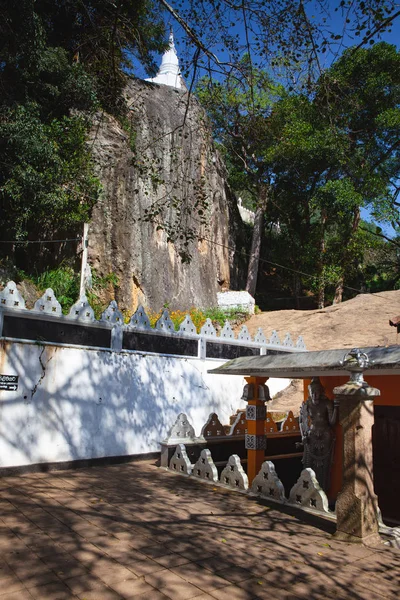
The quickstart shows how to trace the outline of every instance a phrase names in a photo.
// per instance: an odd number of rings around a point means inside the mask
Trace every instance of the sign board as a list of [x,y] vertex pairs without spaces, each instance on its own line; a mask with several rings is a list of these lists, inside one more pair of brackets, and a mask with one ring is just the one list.
[[16,391],[18,388],[18,376],[16,375],[10,375],[0,374],[0,392],[1,390],[10,391]]

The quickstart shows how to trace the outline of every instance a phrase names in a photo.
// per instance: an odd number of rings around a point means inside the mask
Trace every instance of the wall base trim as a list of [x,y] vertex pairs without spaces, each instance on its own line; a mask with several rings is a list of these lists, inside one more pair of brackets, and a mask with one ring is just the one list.
[[12,476],[17,475],[22,475],[28,473],[39,473],[54,471],[60,471],[69,469],[88,468],[98,466],[103,466],[126,463],[144,460],[160,460],[160,452],[150,452],[150,453],[130,455],[112,456],[103,457],[88,459],[82,459],[58,462],[49,462],[7,467],[0,467],[0,477]]

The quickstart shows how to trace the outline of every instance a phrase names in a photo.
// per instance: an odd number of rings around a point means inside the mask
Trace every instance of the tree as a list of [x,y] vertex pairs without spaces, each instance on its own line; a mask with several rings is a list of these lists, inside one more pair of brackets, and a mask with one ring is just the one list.
[[[267,215],[269,221],[279,221],[281,240],[285,240],[282,257],[293,275],[292,286],[294,297],[298,296],[301,286],[302,273],[309,271],[316,277],[312,286],[317,293],[319,306],[324,306],[326,285],[336,285],[336,302],[341,300],[345,276],[351,274],[355,248],[360,252],[358,235],[361,208],[369,206],[378,214],[396,214],[396,183],[399,177],[400,89],[400,55],[393,46],[381,43],[369,49],[349,49],[320,77],[312,94],[287,93],[272,83],[269,77],[252,67],[246,78],[239,82],[234,77],[228,77],[225,82],[208,86],[203,80],[200,90],[200,98],[208,109],[214,126],[215,135],[227,162],[232,187],[238,192],[245,189],[257,199],[255,205],[265,213],[265,189],[270,200]],[[254,227],[254,237],[260,242],[260,228]]]
[[334,61],[346,47],[353,46],[356,41],[360,48],[380,39],[386,32],[390,32],[394,21],[400,16],[398,5],[394,0],[376,0],[372,2],[364,0],[338,0],[329,3],[324,0],[281,0],[277,2],[267,2],[263,0],[249,0],[245,3],[228,0],[187,0],[183,2],[172,0],[158,0],[159,4],[168,12],[173,22],[180,26],[190,55],[186,67],[194,60],[197,73],[203,68],[211,75],[216,72],[224,76],[234,72],[240,76],[239,62],[244,54],[251,56],[253,64],[260,69],[268,69],[270,73],[281,77],[288,86],[309,88],[322,73],[325,65]]
[[89,219],[91,209],[99,193],[99,182],[94,175],[90,153],[86,141],[93,111],[103,109],[119,114],[124,110],[123,88],[126,81],[126,68],[133,66],[130,57],[136,53],[149,68],[154,68],[153,53],[165,49],[163,19],[157,13],[151,0],[126,2],[66,0],[62,2],[22,0],[18,3],[5,0],[2,4],[2,18],[0,22],[1,55],[0,74],[0,240],[46,239],[80,231],[82,223]]
[[285,208],[296,205],[299,209],[297,222],[285,221],[295,239],[304,228],[298,226],[302,220],[309,235],[319,282],[318,286],[319,306],[323,305],[326,280],[336,279],[336,301],[340,301],[344,278],[352,259],[352,245],[359,228],[361,207],[370,207],[383,218],[388,212],[392,215],[398,213],[396,184],[400,170],[399,138],[400,130],[400,55],[393,46],[381,43],[369,49],[349,49],[319,80],[314,97],[293,96],[276,104],[270,123],[279,142],[274,145],[270,159],[274,163],[276,196],[285,199]]
[[251,295],[255,294],[264,220],[271,195],[272,169],[265,155],[272,140],[268,122],[273,103],[283,92],[283,88],[274,84],[266,73],[254,68],[247,54],[240,63],[241,79],[233,75],[228,76],[223,83],[214,80],[202,79],[197,87],[196,92],[198,97],[210,116],[216,140],[227,165],[229,182],[237,195],[245,193],[256,213],[253,231],[251,251],[248,267],[246,289]]
[[[325,65],[335,61],[346,47],[358,42],[357,50],[372,44],[391,29],[393,23],[400,15],[396,2],[340,0],[336,3],[327,3],[322,0],[310,1],[283,0],[278,3],[265,2],[261,0],[233,3],[229,0],[209,0],[199,3],[195,0],[189,0],[184,3],[176,3],[171,0],[158,0],[185,33],[187,48],[193,53],[186,63],[186,76],[196,77],[203,68],[207,71],[209,79],[222,78],[225,86],[236,79],[239,85],[247,86],[251,98],[253,83],[252,78],[243,77],[242,57],[246,54],[250,67],[260,72],[264,70],[284,84],[288,91],[296,90],[313,97],[317,83],[321,83]],[[259,204],[254,232],[247,288],[254,293],[260,244],[260,232],[262,224],[262,208]],[[324,253],[324,235],[319,235],[320,255]],[[263,194],[258,194],[258,198],[271,195],[271,187],[265,186]],[[325,228],[326,218],[322,212],[320,222],[321,234]],[[218,131],[218,122],[223,121],[214,113],[213,119]],[[323,301],[323,286],[320,286],[320,303]],[[320,272],[324,271],[324,263],[320,260]],[[233,154],[226,161],[231,164]],[[231,99],[223,104],[226,109]],[[218,93],[213,92],[214,99],[218,98]],[[256,122],[253,110],[252,121]]]
[[[344,33],[337,34],[329,25],[325,1],[286,0],[276,3],[254,0],[234,4],[229,0],[188,0],[184,3],[165,0],[24,0],[19,3],[3,0],[0,27],[0,124],[3,136],[0,158],[4,166],[0,180],[1,229],[3,238],[23,238],[44,233],[46,221],[41,218],[54,203],[55,226],[64,229],[86,217],[98,193],[98,184],[93,178],[88,152],[81,140],[82,129],[90,126],[90,112],[100,107],[117,115],[124,113],[123,90],[128,74],[133,72],[136,58],[150,71],[155,68],[153,55],[166,47],[164,10],[184,34],[191,60],[186,63],[187,72],[195,79],[202,68],[245,81],[251,98],[254,74],[265,66],[277,70],[284,84],[309,90],[321,71],[321,55],[335,53],[350,35],[358,36],[361,46],[387,30],[400,13],[394,1],[378,0],[371,2],[342,0],[336,5],[344,24]],[[75,143],[63,142],[64,137],[53,133],[62,128],[76,135]],[[69,167],[70,162],[81,165],[82,178],[76,177],[77,171]],[[249,65],[245,73],[242,57],[248,55]],[[262,111],[254,132],[262,126]],[[25,154],[23,140],[32,151]],[[57,205],[55,199],[65,199]],[[15,214],[17,227],[12,223]],[[271,190],[265,187],[266,196]]]
[[24,102],[27,96],[40,102],[44,91],[50,95],[53,87],[58,88],[58,80],[42,72],[44,62],[57,64],[61,74],[66,68],[66,63],[78,65],[95,83],[97,96],[103,108],[112,112],[120,110],[123,104],[121,93],[125,85],[127,70],[133,69],[133,58],[138,58],[150,71],[155,70],[154,53],[163,51],[166,47],[164,22],[154,0],[64,0],[60,1],[46,0],[22,0],[17,4],[11,0],[4,0],[0,26],[1,52],[2,60],[0,74],[3,104],[9,105],[14,102]]

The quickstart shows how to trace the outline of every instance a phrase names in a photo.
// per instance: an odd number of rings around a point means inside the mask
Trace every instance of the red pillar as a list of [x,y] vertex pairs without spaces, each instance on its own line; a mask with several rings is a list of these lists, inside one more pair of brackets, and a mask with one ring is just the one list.
[[265,428],[266,410],[265,401],[269,399],[269,394],[268,387],[264,385],[268,378],[264,377],[245,377],[247,384],[244,389],[243,397],[241,397],[249,403],[246,409],[247,431],[245,442],[245,446],[247,450],[247,474],[250,485],[260,470],[265,457],[266,441]]

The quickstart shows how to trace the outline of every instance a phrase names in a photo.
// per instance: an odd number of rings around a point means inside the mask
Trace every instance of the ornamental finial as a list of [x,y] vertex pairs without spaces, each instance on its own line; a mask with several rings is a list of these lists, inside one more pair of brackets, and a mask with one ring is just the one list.
[[354,348],[348,352],[347,352],[340,363],[346,370],[350,372],[350,382],[360,386],[366,385],[363,376],[363,372],[369,367],[370,363],[368,355],[364,352],[363,352],[358,348]]

